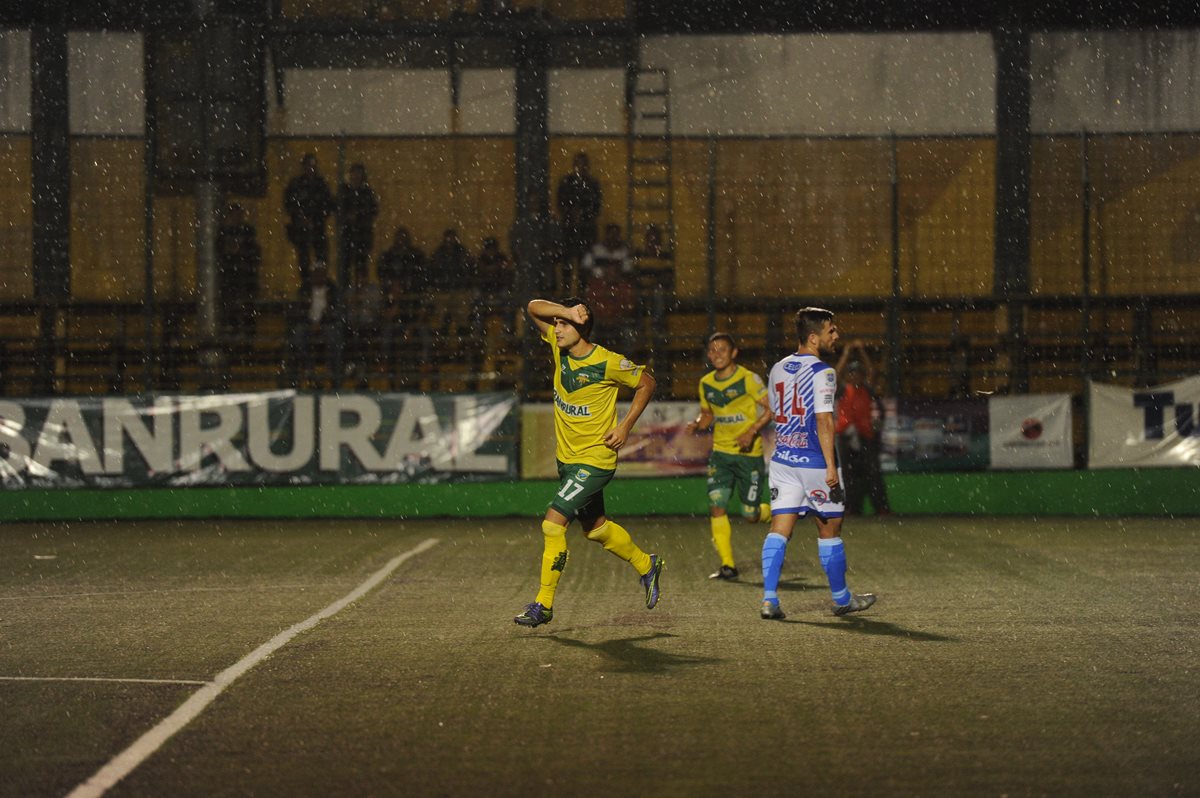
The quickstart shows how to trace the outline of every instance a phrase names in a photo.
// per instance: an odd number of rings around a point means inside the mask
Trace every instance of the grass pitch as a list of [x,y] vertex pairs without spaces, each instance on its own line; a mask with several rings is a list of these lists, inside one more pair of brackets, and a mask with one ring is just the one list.
[[0,796],[63,796],[176,708],[204,683],[278,633],[346,595],[390,559],[432,537],[441,543],[401,565],[379,588],[284,646],[228,687],[209,707],[107,793],[113,796],[265,796],[798,795],[1200,795],[1200,535],[1193,520],[849,519],[845,533],[852,589],[880,594],[880,603],[864,614],[834,619],[810,528],[801,528],[789,549],[782,591],[786,622],[759,620],[761,527],[734,524],[741,582],[708,581],[715,564],[705,518],[622,518],[636,541],[666,556],[662,603],[647,612],[633,570],[570,530],[571,555],[549,625],[529,631],[510,620],[535,593],[542,538],[536,521],[306,522],[213,522],[9,525],[0,537]]

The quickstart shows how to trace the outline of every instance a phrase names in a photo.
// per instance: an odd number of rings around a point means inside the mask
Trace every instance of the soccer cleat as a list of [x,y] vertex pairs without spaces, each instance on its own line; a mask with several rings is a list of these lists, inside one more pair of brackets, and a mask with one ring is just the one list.
[[831,612],[836,616],[840,616],[855,612],[863,611],[872,606],[876,600],[876,596],[872,594],[863,594],[859,595],[852,595],[850,601],[844,605],[834,605]]
[[523,626],[533,627],[550,622],[553,617],[553,612],[551,608],[544,607],[542,604],[535,602],[527,605],[522,613],[514,618],[514,622]]
[[660,598],[660,591],[659,580],[665,561],[660,555],[650,554],[651,568],[646,574],[640,577],[640,582],[645,591],[647,609],[653,609]]
[[765,620],[783,620],[786,616],[780,607],[777,601],[764,600],[762,604],[761,613],[761,618]]
[[736,568],[722,564],[718,570],[709,576],[710,579],[727,580],[732,580],[737,579],[739,573]]

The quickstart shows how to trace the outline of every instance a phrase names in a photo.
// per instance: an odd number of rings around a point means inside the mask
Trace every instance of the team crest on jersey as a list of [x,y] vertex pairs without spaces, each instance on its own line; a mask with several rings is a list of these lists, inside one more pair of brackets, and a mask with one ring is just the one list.
[[836,378],[835,372],[831,369],[826,371],[825,381],[831,386],[835,384]]
[[580,385],[586,385],[590,383],[590,379],[587,374],[581,373],[576,376],[576,382]]
[[731,399],[736,399],[740,394],[741,392],[738,388],[732,387],[725,390],[724,393],[725,396]]
[[583,469],[580,469],[575,476],[575,480],[581,483],[587,480],[590,475],[589,472]]
[[622,370],[632,370],[636,368],[636,364],[631,361],[627,359],[622,358],[619,362],[618,367]]

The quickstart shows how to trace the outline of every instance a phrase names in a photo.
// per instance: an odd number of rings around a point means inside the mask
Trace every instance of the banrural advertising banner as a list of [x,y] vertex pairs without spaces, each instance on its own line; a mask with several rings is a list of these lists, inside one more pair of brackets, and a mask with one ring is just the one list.
[[886,471],[916,472],[929,471],[958,471],[987,469],[989,463],[988,418],[988,403],[981,399],[959,400],[884,398],[885,419],[881,437],[881,468]]
[[[687,434],[686,427],[688,421],[695,419],[699,411],[698,402],[652,402],[641,415],[632,433],[619,453],[618,476],[672,476],[705,474],[712,441],[711,434]],[[548,403],[522,406],[522,460],[521,475],[523,479],[558,479],[555,452],[554,407]],[[628,409],[628,403],[617,403],[617,419],[623,418]]]
[[1200,375],[1157,387],[1133,389],[1093,382],[1089,384],[1089,468],[1106,468],[1200,466],[1200,427],[1197,423],[1197,407],[1200,403]]
[[996,469],[1038,469],[1073,468],[1074,462],[1071,398],[1069,394],[995,396],[988,399],[991,468]]
[[467,481],[516,478],[517,401],[513,394],[437,395],[411,394],[300,394],[294,391],[242,394],[0,400],[0,485],[7,489],[97,487],[349,484]]

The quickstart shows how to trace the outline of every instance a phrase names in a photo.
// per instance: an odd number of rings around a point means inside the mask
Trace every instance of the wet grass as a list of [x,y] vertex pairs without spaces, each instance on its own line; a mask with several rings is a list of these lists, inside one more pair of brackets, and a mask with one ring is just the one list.
[[[433,536],[442,542],[400,567],[383,585],[254,667],[115,788],[111,796],[549,795],[1000,795],[1183,795],[1200,793],[1200,609],[1200,537],[1193,520],[851,519],[845,532],[853,589],[879,593],[880,602],[864,615],[833,618],[811,535],[799,534],[790,547],[783,588],[784,623],[759,620],[760,576],[756,563],[762,527],[734,526],[742,581],[718,584],[705,578],[714,567],[706,519],[621,519],[640,543],[668,558],[661,606],[645,611],[633,571],[572,530],[571,554],[549,626],[518,628],[510,619],[536,592],[541,533],[527,521],[317,522],[207,522],[7,526],[0,534],[0,676],[208,680],[272,636],[345,595],[396,555]],[[177,707],[196,686],[121,682],[0,681],[0,796],[63,795]]]

